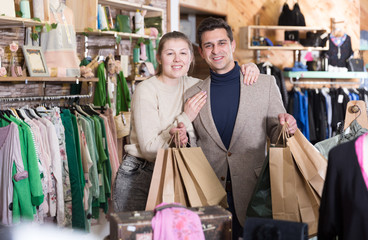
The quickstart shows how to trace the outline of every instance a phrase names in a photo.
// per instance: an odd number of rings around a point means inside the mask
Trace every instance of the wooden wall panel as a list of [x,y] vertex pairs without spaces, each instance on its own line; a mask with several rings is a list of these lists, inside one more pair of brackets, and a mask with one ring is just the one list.
[[[305,18],[306,26],[331,27],[330,18],[334,17],[345,19],[345,32],[352,37],[352,45],[354,49],[359,48],[360,28],[360,9],[361,5],[365,5],[365,11],[368,11],[368,0],[318,0],[298,0],[300,8]],[[255,16],[260,13],[260,25],[277,25],[279,15],[285,0],[237,0],[228,0],[227,19],[234,31],[235,40],[239,41],[238,33],[240,27],[250,25],[255,25]],[[294,61],[292,51],[262,51],[262,55],[269,55],[268,60],[275,65],[281,67],[291,67]],[[254,52],[238,48],[237,49],[235,56],[240,63],[248,62],[252,59]],[[288,3],[292,9],[294,1],[289,0]],[[368,24],[367,20],[364,21]]]
[[[368,0],[360,0],[360,29],[368,31]],[[368,52],[367,50],[361,52],[364,59],[364,61],[367,65],[368,61]]]
[[230,0],[208,0],[204,1],[198,0],[179,0],[179,4],[182,6],[191,8],[192,9],[200,10],[206,12],[217,14],[222,16],[226,14],[227,10],[227,2]]

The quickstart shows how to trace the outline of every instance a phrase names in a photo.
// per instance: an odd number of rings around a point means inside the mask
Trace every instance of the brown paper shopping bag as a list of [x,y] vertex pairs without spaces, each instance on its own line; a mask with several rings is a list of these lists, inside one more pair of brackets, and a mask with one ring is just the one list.
[[162,202],[163,187],[164,181],[164,175],[166,164],[165,158],[167,157],[168,153],[167,149],[159,149],[156,156],[155,164],[152,177],[148,196],[146,206],[146,210],[153,210],[156,206]]
[[183,181],[183,186],[184,184],[186,194],[188,197],[189,205],[192,207],[199,207],[208,205],[205,197],[202,190],[200,189],[195,177],[191,176],[191,175],[179,151],[179,149],[175,149],[173,150],[175,161],[177,162],[179,171]]
[[159,149],[157,154],[148,196],[146,206],[146,210],[152,210],[159,204],[163,202],[170,203],[180,203],[185,206],[190,206],[188,198],[184,184],[183,179],[179,170],[179,167],[176,159],[174,153],[178,149],[174,148],[169,148],[165,149]]
[[316,149],[304,136],[298,129],[293,136],[288,138],[287,139],[287,145],[288,145],[296,163],[303,176],[318,194],[319,197],[321,197],[324,184],[327,167],[327,161]]
[[189,202],[188,197],[185,191],[183,180],[181,175],[179,171],[179,167],[177,161],[173,161],[174,165],[174,179],[175,197],[175,201],[176,203],[180,203],[184,206],[189,206]]
[[171,203],[175,202],[174,173],[174,166],[173,162],[174,162],[172,150],[173,149],[169,148],[167,149],[166,150],[167,154],[164,160],[166,163],[165,167],[163,169],[164,181],[162,185],[163,186],[162,197],[162,201],[166,203]]
[[301,218],[301,222],[308,223],[308,230],[309,236],[313,236],[317,235],[319,214],[320,198],[312,188],[308,182],[303,176],[299,169],[296,169],[296,173],[295,177],[296,183],[296,193],[298,201],[299,210]]
[[269,157],[270,179],[271,191],[272,211],[272,215],[274,219],[300,222],[300,216],[297,196],[296,193],[296,183],[295,176],[296,168],[293,161],[289,147],[273,147],[271,146],[269,150]]
[[219,205],[226,196],[226,192],[215,173],[200,147],[191,147],[189,148],[180,148],[179,150],[182,157],[184,161],[190,175],[195,181],[198,189],[200,189],[203,194],[204,198],[203,202],[207,205]]

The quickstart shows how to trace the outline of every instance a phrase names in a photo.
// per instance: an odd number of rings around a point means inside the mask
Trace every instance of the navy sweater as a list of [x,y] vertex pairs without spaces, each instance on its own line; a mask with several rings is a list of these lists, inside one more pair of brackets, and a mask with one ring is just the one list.
[[230,72],[223,74],[217,74],[211,70],[210,73],[211,78],[210,95],[211,106],[212,116],[218,132],[221,138],[224,145],[227,149],[229,148],[232,135],[237,115],[239,103],[240,93],[240,68],[237,62],[235,62],[235,66]]

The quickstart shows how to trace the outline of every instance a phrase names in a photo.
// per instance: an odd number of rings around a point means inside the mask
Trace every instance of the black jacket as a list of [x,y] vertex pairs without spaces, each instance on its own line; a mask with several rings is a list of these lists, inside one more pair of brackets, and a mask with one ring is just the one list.
[[329,160],[325,182],[321,200],[318,230],[318,240],[331,239],[336,239],[337,235],[339,240],[349,239],[368,239],[368,190],[363,178],[357,158],[355,148],[355,140],[342,144],[332,149],[329,153]]

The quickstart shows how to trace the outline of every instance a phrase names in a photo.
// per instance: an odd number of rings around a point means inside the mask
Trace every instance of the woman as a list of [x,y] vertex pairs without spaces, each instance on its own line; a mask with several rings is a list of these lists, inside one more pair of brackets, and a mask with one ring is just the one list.
[[[207,96],[205,92],[201,92],[191,98],[184,105],[183,96],[185,91],[192,86],[200,81],[199,79],[188,77],[187,74],[191,65],[193,65],[194,57],[192,45],[189,39],[182,33],[173,31],[166,34],[161,38],[157,52],[157,59],[160,64],[158,74],[149,79],[144,81],[138,85],[133,95],[132,104],[132,129],[130,138],[131,144],[125,146],[126,154],[117,174],[114,189],[113,203],[115,212],[126,211],[135,211],[144,210],[145,208],[156,156],[158,148],[167,148],[172,135],[179,130],[179,140],[182,145],[188,142],[186,131],[192,128],[191,122],[195,119],[198,113],[204,104]],[[243,73],[246,72],[245,79],[245,84],[252,84],[257,78],[259,74],[258,68],[253,63],[250,67],[242,64]]]

